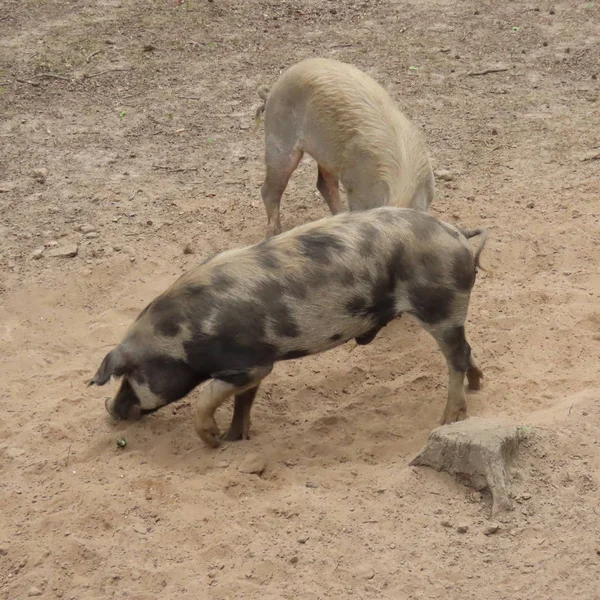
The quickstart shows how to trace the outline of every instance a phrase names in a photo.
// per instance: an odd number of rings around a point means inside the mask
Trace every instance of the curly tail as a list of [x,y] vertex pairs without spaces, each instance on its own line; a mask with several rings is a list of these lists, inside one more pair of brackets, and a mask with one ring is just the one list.
[[259,128],[260,124],[260,117],[264,112],[266,103],[270,89],[268,86],[263,85],[258,88],[257,93],[261,99],[262,103],[257,109],[255,115],[255,132]]
[[476,249],[474,253],[474,259],[476,267],[479,268],[487,273],[492,274],[493,272],[492,270],[481,265],[480,260],[480,256],[484,248],[487,241],[488,236],[488,232],[487,228],[481,228],[469,229],[458,227],[456,228],[468,239],[481,235],[482,237],[481,241]]

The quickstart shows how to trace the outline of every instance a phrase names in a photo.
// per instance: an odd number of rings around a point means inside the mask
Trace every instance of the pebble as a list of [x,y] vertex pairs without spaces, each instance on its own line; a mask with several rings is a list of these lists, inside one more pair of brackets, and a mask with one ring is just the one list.
[[450,528],[452,527],[452,523],[451,522],[447,520],[443,520],[442,522],[441,520],[441,525],[444,527]]
[[75,244],[66,244],[68,245],[60,246],[49,251],[48,251],[47,255],[50,257],[61,258],[72,258],[76,256],[78,252],[78,246]]
[[33,169],[32,175],[33,177],[37,182],[42,184],[45,183],[48,175],[48,170],[44,168]]
[[137,533],[144,535],[146,534],[148,530],[145,526],[137,524],[133,526],[133,530]]
[[84,234],[88,234],[96,231],[96,227],[90,224],[84,224],[78,229]]
[[297,541],[301,544],[305,544],[308,541],[309,537],[307,534],[300,536]]
[[442,181],[450,181],[454,180],[454,175],[448,170],[444,169],[440,169],[440,170],[433,171],[436,178]]
[[194,253],[194,249],[191,243],[187,243],[184,247],[183,249],[183,253],[187,255],[195,254]]
[[497,523],[492,523],[484,529],[484,535],[489,536],[495,534],[500,529],[500,525]]
[[362,579],[369,580],[373,579],[375,575],[373,569],[367,566],[359,566],[354,572],[354,576]]
[[250,474],[255,474],[260,475],[265,471],[266,467],[266,462],[265,458],[258,454],[253,453],[246,456],[243,461],[239,464],[238,470],[243,473]]
[[224,460],[219,462],[215,465],[219,468],[223,468],[224,469],[229,467],[229,462]]
[[98,233],[94,231],[88,233],[84,236],[88,239],[93,239],[98,238]]
[[468,532],[469,528],[468,525],[459,525],[456,529],[458,533],[459,533],[463,534]]
[[41,259],[43,256],[44,249],[43,247],[39,247],[32,252],[30,256],[31,259],[36,260]]
[[527,203],[526,207],[530,209],[533,208],[534,208],[535,205],[533,201]]
[[315,489],[319,487],[320,486],[316,483],[308,481],[305,485],[308,489],[309,488]]
[[29,589],[28,594],[29,597],[41,596],[43,593],[40,589],[34,586],[33,586]]
[[297,564],[299,559],[298,558],[297,556],[294,556],[289,559],[290,564]]

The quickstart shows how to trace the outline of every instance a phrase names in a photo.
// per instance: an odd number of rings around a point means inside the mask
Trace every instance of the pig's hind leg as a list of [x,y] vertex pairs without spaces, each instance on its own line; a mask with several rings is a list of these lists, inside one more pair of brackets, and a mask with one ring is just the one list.
[[464,381],[466,375],[471,389],[478,389],[482,373],[472,357],[471,348],[466,338],[464,326],[453,323],[442,323],[426,326],[427,330],[432,334],[444,356],[448,365],[449,375],[448,396],[446,406],[440,424],[447,424],[467,418],[467,406]]
[[297,167],[303,155],[303,151],[294,147],[281,147],[271,140],[267,142],[267,149],[265,154],[266,170],[265,179],[261,189],[261,194],[267,215],[267,238],[281,233],[280,212],[281,199],[291,176]]
[[319,164],[318,171],[317,188],[326,202],[332,214],[335,215],[343,211],[339,190],[339,180],[334,174],[324,169]]

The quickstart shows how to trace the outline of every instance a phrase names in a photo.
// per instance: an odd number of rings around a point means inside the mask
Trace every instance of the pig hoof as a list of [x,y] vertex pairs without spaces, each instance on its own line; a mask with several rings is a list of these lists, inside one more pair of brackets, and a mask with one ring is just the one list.
[[247,440],[249,439],[249,435],[242,432],[238,430],[232,430],[230,429],[220,438],[224,441],[234,442],[236,441]]
[[227,432],[220,438],[224,441],[229,441],[231,442],[250,439],[249,432],[249,424],[234,424],[232,423],[229,428]]
[[213,417],[209,419],[203,419],[196,423],[196,431],[198,435],[206,445],[212,448],[216,448],[220,446],[219,433],[219,429]]
[[457,411],[449,411],[445,412],[443,416],[440,424],[444,425],[467,419],[466,408],[464,408]]

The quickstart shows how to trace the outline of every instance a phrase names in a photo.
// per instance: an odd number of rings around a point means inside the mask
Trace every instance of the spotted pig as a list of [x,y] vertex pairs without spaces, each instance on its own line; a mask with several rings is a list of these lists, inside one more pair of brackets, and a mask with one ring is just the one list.
[[[205,443],[216,448],[221,438],[214,417],[215,410],[232,395],[235,399],[233,418],[224,440],[248,438],[251,407],[260,385],[278,361],[297,359],[330,350],[354,339],[359,346],[372,342],[383,327],[404,312],[414,316],[436,340],[447,362],[449,373],[448,397],[441,423],[447,423],[465,418],[467,409],[464,387],[465,374],[471,389],[478,389],[482,373],[474,360],[464,332],[469,302],[487,233],[484,229],[460,230],[425,213],[403,208],[383,207],[365,211],[348,212],[306,224],[252,246],[230,250],[217,255],[185,274],[146,307],[131,326],[120,344],[107,354],[89,385],[105,385],[112,376],[122,379],[116,396],[105,403],[109,413],[119,419],[134,419],[183,398],[198,385],[211,380],[201,391],[194,414],[194,428]],[[482,234],[482,241],[474,252],[466,238]]]

